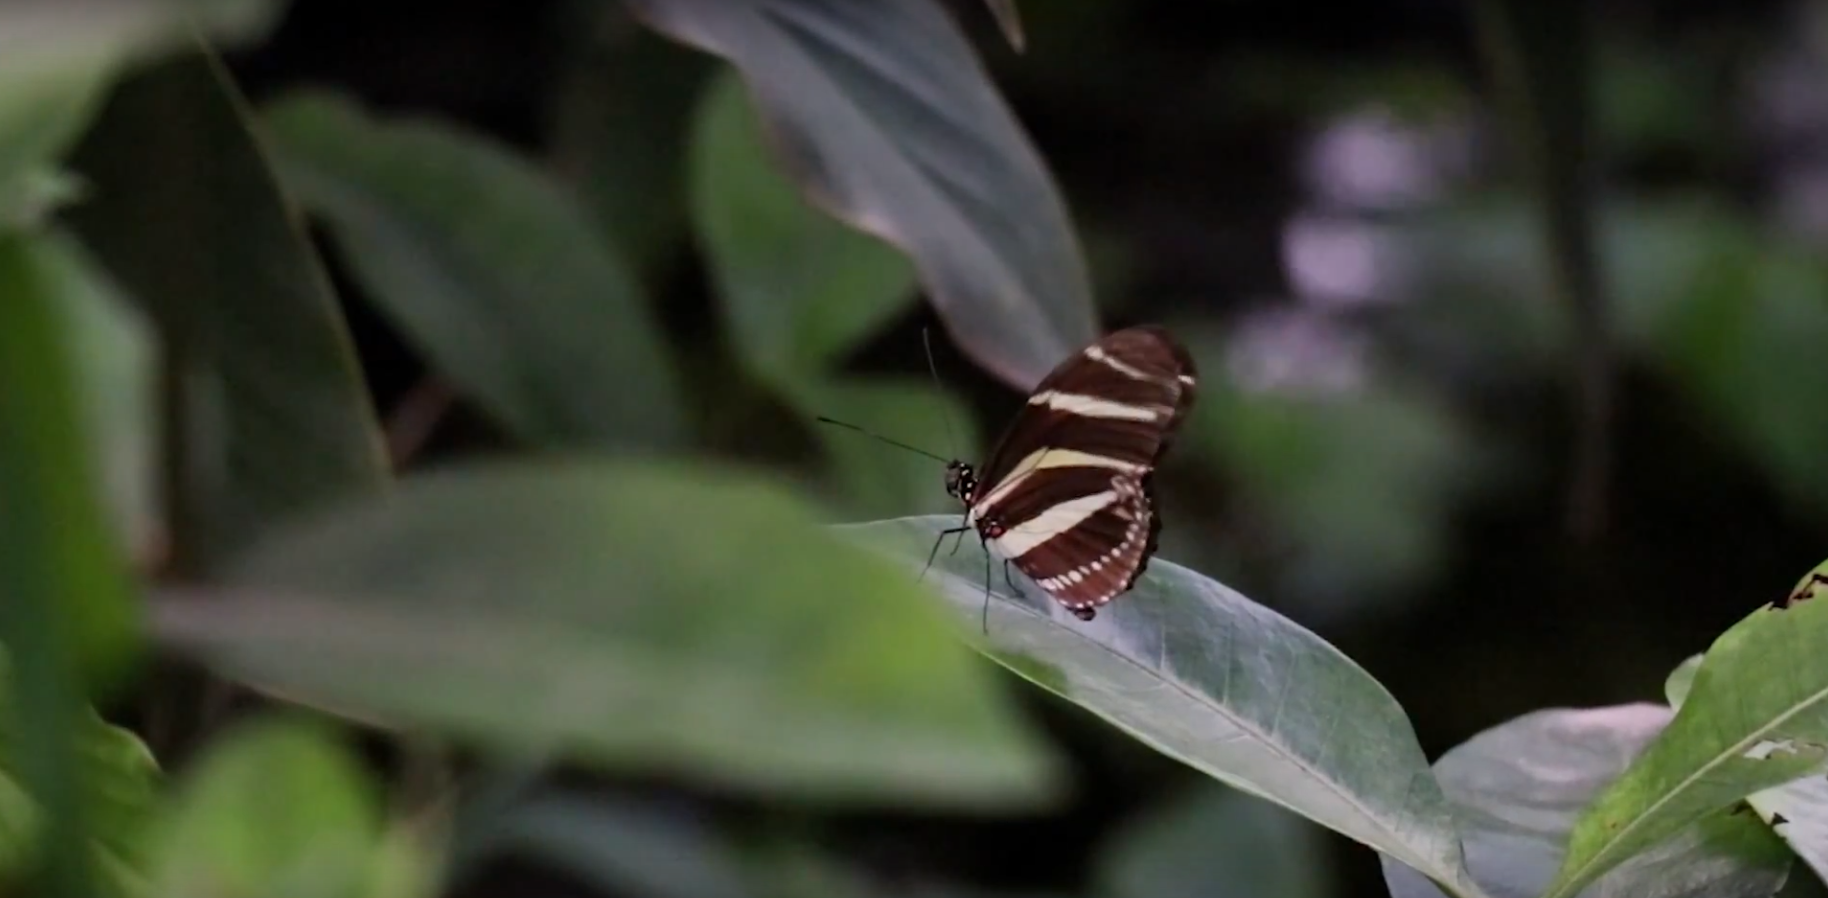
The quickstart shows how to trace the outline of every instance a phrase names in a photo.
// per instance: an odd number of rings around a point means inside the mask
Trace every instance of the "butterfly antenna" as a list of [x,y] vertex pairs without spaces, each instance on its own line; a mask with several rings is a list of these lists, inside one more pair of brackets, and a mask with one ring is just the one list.
[[922,330],[923,344],[931,376],[936,389],[940,394],[938,399],[950,449],[956,458],[959,450],[956,434],[944,393],[944,387],[939,377],[931,348],[930,335],[930,328],[923,326]]
[[817,416],[816,421],[849,429],[896,447],[933,459],[942,463],[950,463],[949,459],[899,441],[878,434],[851,423],[841,421],[822,416]]

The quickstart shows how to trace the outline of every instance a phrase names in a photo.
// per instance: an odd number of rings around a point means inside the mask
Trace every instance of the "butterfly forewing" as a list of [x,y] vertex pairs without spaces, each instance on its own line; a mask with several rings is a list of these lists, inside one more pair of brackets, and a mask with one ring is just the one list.
[[967,519],[1026,575],[1082,618],[1091,619],[1096,608],[1132,586],[1154,552],[1160,524],[1155,514],[1151,472],[1194,398],[1195,372],[1189,355],[1160,327],[1137,327],[1111,334],[1064,362],[1039,384],[992,454],[967,509]]

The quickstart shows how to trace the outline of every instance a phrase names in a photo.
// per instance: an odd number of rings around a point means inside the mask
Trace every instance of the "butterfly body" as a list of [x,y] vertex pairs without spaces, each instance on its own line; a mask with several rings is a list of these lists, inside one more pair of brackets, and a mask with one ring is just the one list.
[[1150,325],[1113,332],[1070,357],[1039,383],[980,471],[959,460],[947,465],[946,489],[965,505],[965,529],[976,529],[981,539],[1082,620],[1092,620],[1098,608],[1132,587],[1156,549],[1161,519],[1155,514],[1152,471],[1193,402],[1196,373],[1189,354],[1164,330]]

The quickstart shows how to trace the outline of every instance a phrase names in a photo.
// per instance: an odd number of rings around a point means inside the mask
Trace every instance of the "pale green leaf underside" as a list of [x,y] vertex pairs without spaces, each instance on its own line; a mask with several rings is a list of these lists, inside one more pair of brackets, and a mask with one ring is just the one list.
[[[1096,620],[1082,623],[1016,574],[1028,598],[1007,595],[1000,571],[993,574],[986,654],[1029,680],[1083,707],[1166,754],[1247,792],[1269,799],[1452,884],[1464,895],[1479,894],[1464,872],[1452,811],[1429,769],[1403,710],[1381,685],[1339,651],[1299,625],[1192,571],[1157,557],[1136,587],[1100,611]],[[917,572],[939,532],[958,523],[953,516],[927,516],[843,526],[838,530],[899,558]],[[928,579],[974,627],[985,602],[986,559],[974,536],[955,556],[943,551]]]

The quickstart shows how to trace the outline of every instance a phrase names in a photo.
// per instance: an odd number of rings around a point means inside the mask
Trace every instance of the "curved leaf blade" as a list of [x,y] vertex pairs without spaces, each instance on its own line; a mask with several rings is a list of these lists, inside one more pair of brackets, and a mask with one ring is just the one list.
[[929,0],[888,0],[863,6],[814,0],[629,0],[637,15],[660,32],[728,59],[742,73],[782,162],[811,198],[842,220],[901,248],[909,256],[956,343],[985,368],[1016,388],[1029,389],[1065,356],[1096,337],[1098,327],[1085,264],[1059,193],[1040,158],[993,87],[971,47],[943,9]]
[[91,822],[84,803],[85,773],[79,754],[87,689],[113,678],[134,646],[136,613],[119,550],[94,490],[94,471],[83,436],[74,369],[54,306],[58,300],[40,243],[30,238],[0,231],[0,509],[0,634],[12,688],[9,702],[0,711],[0,727],[14,737],[10,759],[27,799],[42,811],[42,853],[32,860],[45,895],[75,897],[90,894],[97,876],[89,853]]
[[914,273],[906,258],[874,237],[848,227],[812,207],[768,160],[759,125],[737,78],[727,72],[711,83],[699,106],[692,139],[692,206],[697,230],[707,252],[730,338],[753,371],[788,386],[816,377],[914,302]]
[[[1004,593],[1001,574],[994,574],[986,654],[1025,678],[1107,720],[1155,749],[1243,791],[1268,799],[1423,871],[1468,896],[1480,894],[1465,872],[1453,812],[1433,777],[1402,708],[1372,677],[1320,637],[1210,579],[1158,557],[1138,584],[1088,623],[1080,622],[1030,584],[1025,598]],[[842,526],[837,529],[919,568],[940,531],[956,524],[955,516],[930,516]],[[974,626],[985,602],[985,555],[974,547],[937,560],[928,577]]]
[[[1751,794],[1745,800],[1762,821],[1789,845],[1794,853],[1810,867],[1818,879],[1828,883],[1828,777],[1816,774]],[[1687,659],[1672,672],[1667,680],[1665,690],[1671,705],[1678,708],[1685,700],[1704,655],[1698,654]]]
[[350,505],[299,525],[249,555],[226,576],[235,601],[173,601],[155,607],[155,631],[225,673],[295,700],[365,719],[421,726],[515,755],[561,752],[613,768],[680,772],[760,791],[838,801],[903,801],[990,807],[1048,799],[1058,769],[1041,744],[1018,725],[996,682],[900,569],[825,533],[800,501],[758,477],[679,463],[581,462],[454,467],[404,481],[389,501]]
[[1791,606],[1764,605],[1718,638],[1705,654],[1678,714],[1636,762],[1592,803],[1572,831],[1569,852],[1548,896],[1571,896],[1604,872],[1711,813],[1728,807],[1746,796],[1822,770],[1828,763],[1828,658],[1819,649],[1828,642],[1828,598],[1809,598],[1814,583],[1806,576]]
[[244,117],[241,97],[215,58],[200,50],[154,67],[125,82],[111,99],[75,157],[83,175],[96,185],[92,199],[67,211],[80,236],[120,284],[150,313],[181,382],[181,412],[164,426],[178,432],[187,457],[162,460],[179,468],[186,505],[165,510],[182,567],[208,567],[277,520],[333,498],[383,489],[387,476],[379,432],[345,324],[325,275],[283,197]]
[[638,280],[586,212],[530,164],[474,135],[427,120],[382,120],[331,94],[303,94],[275,103],[262,114],[262,131],[271,139],[284,182],[311,212],[323,216],[367,292],[439,369],[524,439],[559,445],[665,446],[683,439],[682,402],[662,337]]
[[[1615,779],[1671,719],[1670,708],[1641,703],[1592,709],[1551,709],[1528,714],[1487,730],[1447,752],[1434,766],[1439,780],[1461,811],[1467,856],[1473,874],[1495,898],[1536,898],[1554,876],[1576,817],[1596,792]],[[1580,894],[1589,898],[1769,898],[1785,881],[1791,861],[1782,844],[1750,815],[1717,812],[1691,825],[1672,840],[1616,869]],[[1442,892],[1412,871],[1386,858],[1383,870],[1393,898],[1441,898]]]

